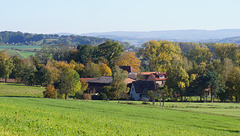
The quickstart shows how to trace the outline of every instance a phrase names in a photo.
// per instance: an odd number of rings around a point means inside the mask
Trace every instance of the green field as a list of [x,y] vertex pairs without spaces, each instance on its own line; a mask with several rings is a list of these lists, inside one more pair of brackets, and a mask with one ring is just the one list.
[[36,52],[33,50],[40,50],[41,48],[41,46],[35,46],[19,45],[0,45],[0,51],[7,50],[8,50],[9,55],[15,56],[13,55],[15,55],[22,59],[27,58],[32,55],[34,56]]
[[[22,96],[27,92],[23,92],[28,88],[31,90],[36,87],[30,87],[14,84],[10,85],[8,84],[0,83],[0,135],[125,135],[129,136],[132,135],[151,135],[155,136],[162,135],[195,135],[240,135],[240,129],[239,104],[223,103],[209,104],[211,103],[166,103],[166,107],[162,108],[158,106],[147,105],[143,105],[139,101],[137,105],[133,104],[123,104],[115,102],[71,100],[65,100],[24,97],[7,97],[1,93],[15,89],[6,96],[9,96],[12,92],[14,96],[17,94]],[[237,113],[223,115],[212,113],[211,109],[221,109],[226,113],[233,111],[227,111],[228,108],[232,108]],[[39,89],[33,91],[29,91],[31,97],[38,97],[41,91]],[[5,91],[1,90],[5,87]],[[192,109],[198,109],[195,111]]]
[[29,86],[21,85],[23,84],[9,83],[0,83],[0,96],[13,96],[20,97],[18,96],[30,97],[43,97],[43,93],[42,93],[45,89],[45,88]]

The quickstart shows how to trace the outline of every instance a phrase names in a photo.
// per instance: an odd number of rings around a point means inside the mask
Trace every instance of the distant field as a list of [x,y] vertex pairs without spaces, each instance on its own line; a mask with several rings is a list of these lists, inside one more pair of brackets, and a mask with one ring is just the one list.
[[0,96],[15,96],[19,97],[17,96],[32,97],[43,97],[43,93],[41,92],[43,92],[45,88],[29,86],[21,85],[23,84],[11,83],[0,83]]
[[13,56],[15,55],[22,59],[27,58],[32,55],[34,56],[36,52],[34,51],[42,49],[41,48],[41,46],[35,46],[19,45],[0,45],[0,51],[7,50],[8,50],[8,53]]
[[[154,135],[180,135],[184,136],[221,135],[233,135],[240,136],[240,119],[238,109],[239,111],[239,104],[225,103],[216,103],[212,104],[208,103],[167,103],[165,108],[158,106],[146,105],[142,105],[140,101],[135,103],[139,105],[120,104],[115,101],[93,101],[71,100],[46,99],[40,98],[14,97],[4,97],[7,96],[27,96],[38,97],[44,88],[24,86],[16,84],[10,84],[0,83],[0,135],[64,135],[135,135],[145,136]],[[224,111],[226,115],[212,113],[211,109],[219,109]],[[235,111],[234,116],[228,113]],[[233,111],[227,111],[229,107]],[[197,109],[200,111],[195,111],[191,109]]]

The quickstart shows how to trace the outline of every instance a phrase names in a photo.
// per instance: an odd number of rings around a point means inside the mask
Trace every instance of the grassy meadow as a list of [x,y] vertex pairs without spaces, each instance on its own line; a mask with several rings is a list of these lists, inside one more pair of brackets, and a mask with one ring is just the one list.
[[[35,91],[30,91],[37,87],[31,87],[14,84],[10,85],[4,83],[0,83],[0,135],[65,135],[128,135],[154,135],[184,135],[182,136],[193,135],[240,135],[240,119],[239,112],[240,104],[226,103],[165,103],[165,109],[159,106],[143,105],[139,102],[135,104],[128,104],[109,101],[94,101],[72,100],[49,99],[39,98],[29,98],[32,97],[38,97],[41,91],[38,87]],[[12,92],[13,96],[19,95],[22,96],[27,95],[25,90],[29,89],[28,96],[30,97],[9,97]],[[211,110],[222,110],[220,114]],[[9,92],[8,95],[3,95],[3,92]]]

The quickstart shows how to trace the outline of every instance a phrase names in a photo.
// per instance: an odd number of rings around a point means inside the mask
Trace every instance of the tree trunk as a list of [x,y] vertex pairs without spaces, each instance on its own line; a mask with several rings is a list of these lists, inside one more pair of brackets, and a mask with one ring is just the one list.
[[213,98],[212,87],[211,90],[211,103],[213,103]]
[[7,78],[5,78],[5,84],[7,82]]
[[163,108],[164,106],[165,98],[163,101]]
[[68,95],[68,94],[66,92],[65,97],[66,100]]
[[160,107],[161,105],[161,98],[160,101],[159,100],[160,103]]

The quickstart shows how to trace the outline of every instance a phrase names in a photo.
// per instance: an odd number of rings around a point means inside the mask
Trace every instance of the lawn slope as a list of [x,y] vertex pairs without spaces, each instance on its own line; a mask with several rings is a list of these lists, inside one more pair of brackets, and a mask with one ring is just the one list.
[[65,100],[34,98],[8,97],[0,97],[0,134],[3,135],[185,135],[230,135],[240,135],[240,119],[226,116],[211,115],[200,113],[195,113],[162,109],[142,106],[130,105],[98,101],[87,101]]

